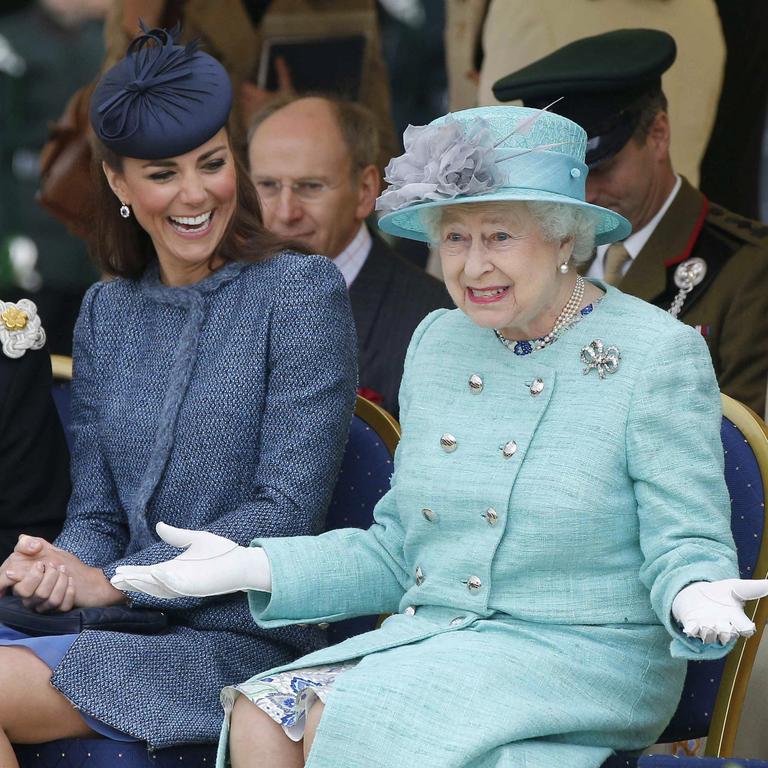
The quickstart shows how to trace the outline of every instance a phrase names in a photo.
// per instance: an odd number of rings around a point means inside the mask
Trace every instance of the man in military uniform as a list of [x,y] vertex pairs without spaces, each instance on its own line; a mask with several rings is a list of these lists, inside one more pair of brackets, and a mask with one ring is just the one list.
[[21,532],[53,540],[61,529],[70,492],[69,457],[64,435],[51,394],[51,362],[45,347],[45,336],[34,303],[24,299],[16,304],[0,300],[0,564],[10,555]]
[[587,201],[616,210],[632,222],[633,232],[624,242],[599,248],[584,274],[618,286],[623,291],[652,302],[698,330],[707,341],[721,390],[765,416],[768,375],[768,227],[729,212],[708,199],[673,170],[669,152],[671,133],[666,100],[661,87],[661,74],[673,64],[676,53],[674,38],[659,30],[619,30],[577,41],[494,83],[494,92],[500,100],[522,99],[525,106],[548,108],[581,124],[588,133],[587,160],[590,170],[587,185]]

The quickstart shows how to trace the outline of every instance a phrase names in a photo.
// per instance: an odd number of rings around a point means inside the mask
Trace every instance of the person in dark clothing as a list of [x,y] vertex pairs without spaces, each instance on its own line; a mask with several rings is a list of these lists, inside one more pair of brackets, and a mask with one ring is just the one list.
[[0,338],[3,342],[0,358],[0,563],[10,555],[20,534],[24,533],[54,539],[61,530],[70,493],[69,456],[65,438],[51,394],[52,375],[50,359],[45,346],[45,337],[33,304],[27,300],[16,304],[0,301]]

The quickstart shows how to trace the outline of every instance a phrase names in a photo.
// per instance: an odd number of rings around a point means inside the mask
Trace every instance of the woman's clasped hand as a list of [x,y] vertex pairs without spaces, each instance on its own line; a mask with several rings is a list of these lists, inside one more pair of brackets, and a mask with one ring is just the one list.
[[22,599],[24,605],[42,613],[54,611],[66,612],[75,607],[92,607],[113,605],[126,602],[125,594],[111,586],[102,570],[88,566],[72,553],[54,546],[43,538],[21,535],[14,551],[0,567],[0,595],[11,592]]

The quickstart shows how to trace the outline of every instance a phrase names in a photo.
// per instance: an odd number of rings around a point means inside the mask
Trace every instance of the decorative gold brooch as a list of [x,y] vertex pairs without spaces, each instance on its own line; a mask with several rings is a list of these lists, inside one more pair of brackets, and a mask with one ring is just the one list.
[[16,306],[10,304],[0,315],[0,320],[8,331],[12,331],[23,330],[27,325],[29,318],[28,314]]

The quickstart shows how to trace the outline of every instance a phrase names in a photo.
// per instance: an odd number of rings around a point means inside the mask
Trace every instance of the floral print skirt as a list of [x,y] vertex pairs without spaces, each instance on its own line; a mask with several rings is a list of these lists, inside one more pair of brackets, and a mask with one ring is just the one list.
[[248,681],[222,689],[221,701],[228,718],[238,695],[244,695],[277,723],[281,725],[289,738],[297,742],[303,739],[307,714],[315,701],[319,700],[324,703],[337,677],[345,671],[355,666],[358,661],[353,661],[334,665],[320,666],[288,671]]

